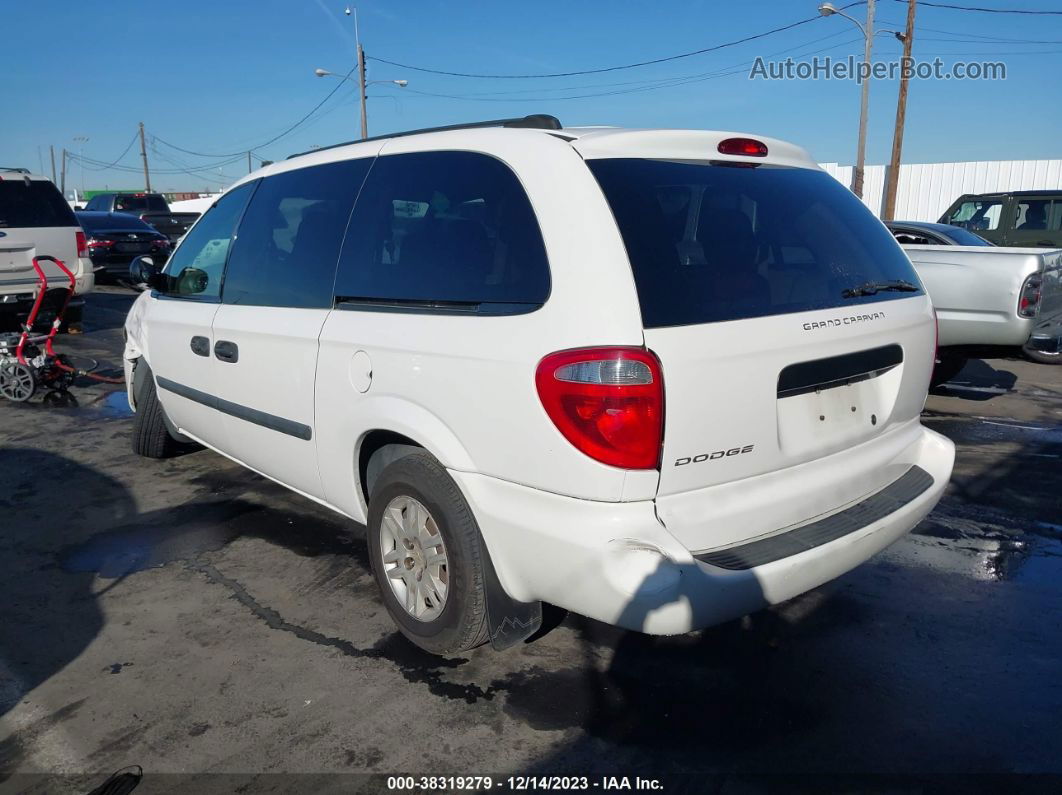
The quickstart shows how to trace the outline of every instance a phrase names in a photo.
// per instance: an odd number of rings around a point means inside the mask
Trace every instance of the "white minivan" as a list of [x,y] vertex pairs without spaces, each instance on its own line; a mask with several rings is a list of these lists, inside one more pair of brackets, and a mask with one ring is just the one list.
[[919,421],[934,361],[935,319],[930,301],[895,239],[853,195],[796,146],[761,136],[707,131],[564,128],[551,116],[534,117],[399,134],[297,155],[250,175],[223,194],[190,230],[161,272],[144,258],[132,266],[149,285],[128,314],[125,358],[137,453],[154,458],[173,453],[181,440],[198,442],[366,526],[372,565],[384,603],[402,632],[423,649],[447,655],[485,642],[503,649],[537,630],[544,601],[614,625],[653,634],[687,633],[788,599],[841,575],[905,534],[934,507],[950,477],[955,447]]

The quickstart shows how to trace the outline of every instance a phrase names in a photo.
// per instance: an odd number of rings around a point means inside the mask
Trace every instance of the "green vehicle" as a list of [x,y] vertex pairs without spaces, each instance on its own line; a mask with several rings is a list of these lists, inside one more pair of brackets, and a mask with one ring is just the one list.
[[963,227],[999,246],[1016,247],[1043,247],[1062,248],[1062,190],[1029,190],[975,195],[968,194],[959,197],[940,219],[940,223]]

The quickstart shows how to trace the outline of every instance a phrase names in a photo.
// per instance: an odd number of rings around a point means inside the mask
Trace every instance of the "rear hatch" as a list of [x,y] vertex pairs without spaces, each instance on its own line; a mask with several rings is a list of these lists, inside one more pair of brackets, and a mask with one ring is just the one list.
[[664,438],[656,509],[663,523],[692,550],[712,549],[783,529],[838,509],[883,487],[903,474],[902,450],[915,439],[933,360],[934,324],[931,307],[907,258],[884,226],[842,185],[822,171],[763,164],[752,167],[699,162],[612,158],[588,161],[610,204],[626,245],[639,295],[647,346],[661,361],[665,393]]
[[[35,256],[50,255],[64,261],[71,270],[77,272],[78,265],[76,236],[78,225],[73,213],[51,181],[4,175],[0,181],[0,293],[7,295],[24,295],[35,290],[38,279],[31,263]],[[42,265],[52,287],[64,287],[68,282],[56,266],[47,262]]]

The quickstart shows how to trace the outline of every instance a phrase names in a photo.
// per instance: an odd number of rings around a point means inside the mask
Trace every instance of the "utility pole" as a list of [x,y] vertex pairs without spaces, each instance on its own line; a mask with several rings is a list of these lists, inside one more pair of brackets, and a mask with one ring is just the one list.
[[248,174],[252,173],[252,169],[251,152],[249,151],[248,150],[247,155]]
[[143,164],[146,192],[151,193],[151,188],[148,163],[146,150],[144,130],[144,126],[143,122],[139,122],[139,132],[141,153]]
[[60,189],[65,200],[66,197],[65,189],[66,167],[67,153],[65,147],[62,151],[61,168],[61,178]]
[[359,41],[357,47],[359,82],[359,90],[361,114],[361,137],[364,141],[368,136],[367,125],[366,94],[366,75],[364,51]]
[[364,141],[367,137],[366,80],[365,54],[360,41],[360,32],[358,23],[357,8],[348,6],[345,10],[345,14],[349,16],[353,13],[354,21],[357,61],[359,96],[361,119],[361,137]]
[[54,152],[54,145],[50,145],[50,153],[51,165],[52,179],[53,185],[56,181],[56,168]]
[[904,39],[904,46],[902,66],[897,104],[893,142],[890,163],[888,171],[883,219],[890,220],[894,219],[902,151],[909,80],[909,70],[913,67],[912,53],[916,7],[916,0],[909,0]]
[[73,140],[79,144],[78,158],[80,179],[80,189],[82,198],[85,190],[84,182],[83,144],[90,139],[86,136],[81,135],[73,137]]
[[868,112],[872,45],[873,41],[873,25],[875,9],[875,0],[867,0],[867,17],[864,32],[865,39],[864,66],[865,75],[861,86],[861,105],[856,163],[854,168],[852,190],[858,198],[863,199],[865,155]]

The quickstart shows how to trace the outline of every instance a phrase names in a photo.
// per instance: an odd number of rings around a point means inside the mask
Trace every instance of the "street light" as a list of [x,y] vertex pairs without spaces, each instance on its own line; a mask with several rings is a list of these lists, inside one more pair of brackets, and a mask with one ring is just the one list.
[[[322,68],[316,68],[313,73],[318,77],[332,76],[353,83],[359,87],[359,91],[361,95],[361,123],[362,139],[367,138],[367,118],[365,102],[365,91],[367,86],[375,84],[392,84],[402,88],[408,86],[408,80],[403,79],[385,80],[377,80],[367,81],[362,78],[356,81],[352,78],[346,75],[338,74]],[[363,69],[358,75],[363,77]]]
[[853,23],[859,29],[865,40],[864,57],[864,77],[861,88],[860,116],[856,162],[853,173],[852,192],[862,200],[863,193],[866,135],[869,98],[869,81],[873,35],[873,24],[875,0],[867,0],[867,20],[865,26],[857,20],[838,9],[832,3],[824,2],[818,6],[819,14],[825,17],[836,15],[843,17]]

